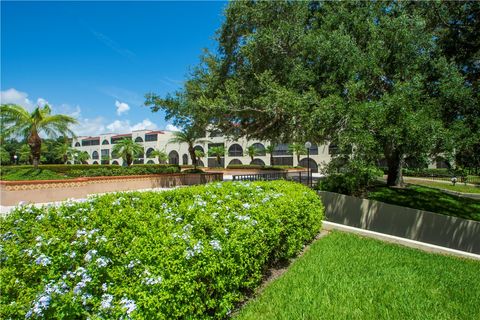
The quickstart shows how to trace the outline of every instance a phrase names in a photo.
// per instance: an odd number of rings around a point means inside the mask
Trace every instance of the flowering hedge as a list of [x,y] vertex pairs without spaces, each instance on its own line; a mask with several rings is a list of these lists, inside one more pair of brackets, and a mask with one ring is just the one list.
[[247,182],[215,183],[157,193],[130,193],[110,194],[89,199],[79,203],[68,202],[59,207],[36,208],[23,205],[1,220],[0,318],[127,319],[225,318],[233,307],[259,284],[266,269],[276,261],[293,257],[316,235],[320,228],[323,215],[323,206],[314,192],[299,184],[282,181],[269,182]]

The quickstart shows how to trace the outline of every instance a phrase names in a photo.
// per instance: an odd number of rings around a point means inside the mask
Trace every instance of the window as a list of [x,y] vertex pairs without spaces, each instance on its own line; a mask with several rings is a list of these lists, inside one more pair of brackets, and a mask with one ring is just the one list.
[[243,156],[243,148],[238,144],[234,144],[230,146],[228,150],[228,156],[233,157],[239,157]]
[[148,148],[146,153],[146,157],[148,158],[152,158],[151,153],[155,150],[152,148]]
[[111,140],[111,144],[114,144],[121,140],[126,139],[132,139],[131,136],[122,136],[120,137],[112,137]]
[[232,165],[242,165],[242,164],[241,160],[237,159],[234,159],[229,162],[229,166]]
[[293,166],[293,157],[291,156],[282,156],[280,157],[275,157],[274,160],[274,164],[277,165],[289,166]]
[[112,165],[119,165],[119,162],[115,160],[112,162]]
[[337,145],[333,143],[330,143],[328,149],[328,153],[331,155],[335,155],[339,153],[339,149]]
[[279,156],[290,155],[292,154],[288,147],[288,144],[278,144],[277,146],[276,144],[273,154],[275,156]]
[[105,139],[102,141],[102,145],[108,145],[109,143],[107,139]]
[[80,147],[81,146],[79,142],[76,142],[75,145],[75,147]]
[[179,155],[177,151],[174,150],[170,152],[168,156],[169,158],[169,164],[177,164],[178,166],[179,162]]
[[264,145],[261,143],[254,143],[252,146],[256,148],[258,152],[257,156],[264,156],[266,155],[266,151]]
[[101,151],[101,155],[102,159],[108,157],[109,157],[110,154],[109,149],[102,149]]
[[92,159],[99,159],[99,155],[97,151],[93,151],[92,155]]
[[204,148],[202,146],[198,145],[194,147],[194,150],[198,150],[202,152],[202,153],[206,153],[204,151]]
[[100,140],[98,139],[89,139],[87,140],[82,140],[82,146],[89,146],[100,145]]
[[253,162],[252,160],[250,164],[252,165],[256,165],[265,166],[265,164],[263,160],[256,158],[258,159],[254,159]]
[[217,130],[213,130],[210,132],[210,136],[211,138],[216,137],[222,137],[223,135],[221,131]]
[[145,137],[145,142],[153,141],[157,141],[158,139],[158,134],[146,134]]
[[182,164],[184,165],[188,165],[188,156],[187,154],[183,154],[182,159]]
[[318,148],[317,144],[312,143],[311,147],[309,151],[310,151],[310,155],[318,155]]
[[140,137],[136,137],[135,140],[136,143],[142,143],[143,141],[144,140]]

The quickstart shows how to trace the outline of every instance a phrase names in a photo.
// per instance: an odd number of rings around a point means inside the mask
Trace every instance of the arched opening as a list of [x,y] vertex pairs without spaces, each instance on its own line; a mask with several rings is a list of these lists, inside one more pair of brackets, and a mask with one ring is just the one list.
[[102,145],[108,145],[109,144],[108,140],[104,139],[102,142]]
[[137,143],[141,143],[144,142],[142,138],[140,137],[136,137],[134,141]]
[[154,164],[156,163],[152,160],[148,160],[147,163],[148,164]]
[[302,158],[298,165],[305,168],[309,168],[311,171],[312,172],[317,173],[318,171],[318,165],[315,160],[306,158]]
[[182,164],[184,165],[188,165],[188,156],[187,154],[183,154],[182,159]]
[[98,165],[99,164],[98,161],[93,161],[92,165],[93,164],[94,165]]
[[233,144],[229,147],[228,152],[228,156],[233,157],[239,157],[243,156],[243,148],[238,144]]
[[114,165],[119,165],[119,162],[115,160],[114,161],[113,160],[111,164]]
[[198,145],[194,147],[194,150],[198,150],[202,152],[204,154],[205,154],[204,149],[202,146]]
[[228,165],[228,166],[233,165],[242,165],[242,164],[241,160],[237,159],[234,159],[230,161]]
[[136,158],[143,159],[144,157],[144,149],[141,150],[141,151],[136,154],[135,155]]
[[151,156],[151,153],[155,150],[152,148],[148,148],[146,153],[146,157],[149,158],[153,158],[153,156]]
[[97,151],[93,151],[92,155],[92,159],[99,159],[99,155]]
[[309,151],[310,153],[310,155],[318,155],[318,145],[314,143],[312,143]]
[[436,160],[436,168],[439,169],[448,169],[452,166],[450,164],[445,158],[441,157],[438,157],[434,160]]
[[133,164],[144,164],[144,159],[143,158],[141,159],[135,159],[133,162]]
[[254,143],[252,146],[256,148],[258,152],[257,155],[258,156],[265,156],[266,154],[265,146],[261,143]]
[[265,162],[261,159],[259,159],[257,158],[250,162],[251,165],[254,165],[265,166]]
[[197,166],[201,167],[205,167],[205,165],[203,161],[201,160],[197,160]]
[[169,153],[168,157],[169,159],[169,164],[179,164],[179,155],[177,151],[173,150]]
[[79,142],[76,142],[75,145],[75,147],[80,147],[81,146]]

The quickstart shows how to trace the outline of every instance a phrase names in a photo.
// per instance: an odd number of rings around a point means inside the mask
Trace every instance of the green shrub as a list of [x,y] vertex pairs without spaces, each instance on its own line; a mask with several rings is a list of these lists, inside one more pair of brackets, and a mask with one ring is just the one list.
[[[129,167],[124,167],[116,165],[40,165],[39,169],[55,173],[59,175],[73,178],[78,177],[110,176],[133,175],[155,174],[174,173],[178,173],[180,170],[178,165],[133,165]],[[34,167],[30,166],[11,166],[7,167],[2,167],[1,176],[2,174],[2,179],[7,180],[6,175],[15,175],[14,172],[29,172]],[[23,180],[35,180],[34,175],[32,178]],[[9,179],[12,180],[21,180],[19,179]]]
[[182,173],[189,174],[194,174],[205,173],[202,169],[196,168],[198,169],[189,169],[182,171]]
[[229,165],[228,164],[227,169],[248,169],[267,170],[284,170],[292,168],[300,168],[302,167],[284,166],[272,166],[252,165]]
[[359,162],[353,161],[344,165],[336,172],[331,168],[327,168],[327,176],[320,180],[316,188],[322,190],[344,194],[348,195],[361,196],[365,194],[367,189],[382,175],[382,171],[374,166],[369,166]]
[[2,180],[11,181],[34,180],[50,180],[69,179],[65,175],[45,169],[35,169],[31,167],[27,168],[18,170],[2,170]]
[[66,203],[59,207],[36,208],[32,206],[22,206],[0,220],[1,254],[2,267],[0,271],[0,318],[30,318],[97,319],[103,318],[168,319],[225,318],[236,304],[261,283],[262,276],[269,264],[295,256],[320,230],[324,208],[315,192],[299,184],[283,181],[269,182],[244,182],[216,183],[161,192],[108,194],[79,203]]

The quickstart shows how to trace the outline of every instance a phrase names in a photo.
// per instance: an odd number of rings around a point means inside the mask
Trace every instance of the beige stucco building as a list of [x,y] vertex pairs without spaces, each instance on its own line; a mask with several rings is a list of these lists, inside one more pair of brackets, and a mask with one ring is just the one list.
[[[71,146],[79,150],[88,152],[90,157],[88,164],[123,164],[123,160],[116,158],[112,153],[113,146],[119,139],[130,138],[144,147],[143,157],[135,159],[135,163],[159,163],[156,158],[150,157],[150,153],[154,150],[161,150],[167,152],[169,159],[167,163],[185,165],[191,165],[192,161],[188,153],[187,144],[168,143],[170,139],[174,136],[172,131],[161,131],[141,130],[126,134],[110,133],[92,137],[78,137],[74,139]],[[203,151],[205,155],[201,160],[200,165],[211,167],[227,166],[234,164],[251,164],[270,165],[270,154],[265,153],[265,147],[270,143],[265,141],[241,139],[237,140],[231,140],[217,133],[208,133],[206,138],[208,142],[195,144],[195,148]],[[298,163],[296,155],[292,155],[288,150],[288,144],[278,144],[273,155],[274,165],[307,166],[307,156],[302,154]],[[318,145],[312,144],[310,151],[310,166],[315,173],[320,166],[330,161],[331,157],[328,145]],[[226,153],[219,165],[216,158],[208,156],[209,147],[224,145]],[[247,146],[255,145],[259,151],[259,155],[254,158],[253,162],[246,154]]]

